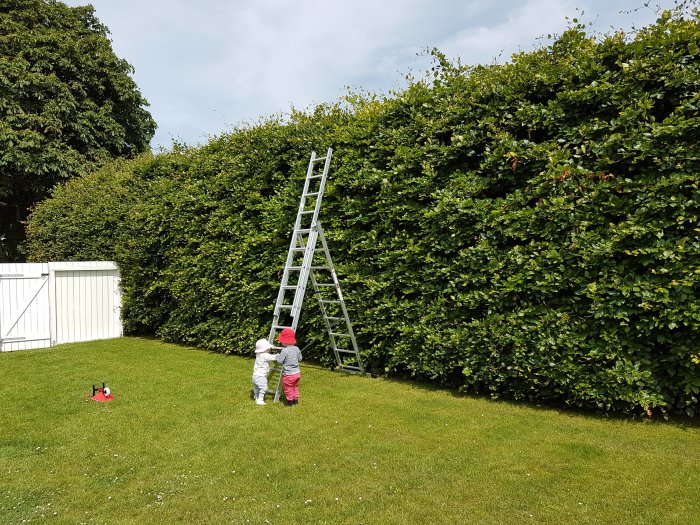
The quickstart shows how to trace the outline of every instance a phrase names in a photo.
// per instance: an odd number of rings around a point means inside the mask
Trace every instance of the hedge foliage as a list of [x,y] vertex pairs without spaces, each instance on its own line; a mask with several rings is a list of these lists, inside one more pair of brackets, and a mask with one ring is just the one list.
[[[656,23],[631,35],[617,33],[593,37],[580,25],[572,26],[547,47],[513,56],[511,64],[469,67],[453,64],[435,50],[435,74],[387,97],[351,95],[344,102],[293,114],[289,120],[271,118],[213,139],[201,148],[176,147],[173,151],[110,167],[67,185],[38,207],[30,223],[30,250],[35,259],[115,258],[122,267],[127,329],[219,351],[250,355],[253,340],[266,335],[310,151],[333,146],[334,156],[321,217],[362,350],[373,373],[417,378],[493,396],[606,411],[697,413],[700,387],[700,197],[699,178],[700,38],[697,9],[662,14]],[[332,356],[312,297],[303,312],[301,334],[310,356],[329,364]]]

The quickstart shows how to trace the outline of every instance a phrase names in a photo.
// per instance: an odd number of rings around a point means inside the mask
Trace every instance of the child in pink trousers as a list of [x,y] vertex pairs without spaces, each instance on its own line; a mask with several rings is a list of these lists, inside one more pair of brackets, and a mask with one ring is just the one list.
[[299,363],[302,359],[302,355],[300,349],[296,346],[295,331],[289,328],[283,329],[278,337],[278,341],[283,347],[279,354],[276,355],[275,359],[282,367],[284,393],[287,400],[287,405],[294,405],[298,404],[299,396],[299,390],[298,385],[301,377]]

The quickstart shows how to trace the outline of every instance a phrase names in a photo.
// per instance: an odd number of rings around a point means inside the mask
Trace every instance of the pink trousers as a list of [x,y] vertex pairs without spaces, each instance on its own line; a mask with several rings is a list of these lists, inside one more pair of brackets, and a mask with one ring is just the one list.
[[286,399],[289,401],[295,401],[299,399],[299,390],[298,385],[300,380],[301,374],[297,372],[296,374],[286,375],[283,376],[283,387]]

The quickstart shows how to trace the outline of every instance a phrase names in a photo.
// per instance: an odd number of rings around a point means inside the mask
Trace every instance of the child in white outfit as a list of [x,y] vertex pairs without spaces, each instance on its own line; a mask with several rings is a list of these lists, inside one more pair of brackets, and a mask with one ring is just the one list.
[[265,339],[261,339],[256,342],[256,356],[252,378],[254,397],[257,405],[265,405],[264,397],[268,387],[268,383],[267,378],[269,370],[269,362],[275,360],[276,354],[270,354],[269,350],[274,347]]

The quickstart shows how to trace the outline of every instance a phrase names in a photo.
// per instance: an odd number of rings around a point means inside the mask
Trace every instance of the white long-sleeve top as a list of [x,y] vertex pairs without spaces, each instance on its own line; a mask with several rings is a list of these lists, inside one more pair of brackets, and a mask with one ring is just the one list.
[[256,357],[253,370],[253,375],[257,375],[266,376],[269,371],[269,362],[275,360],[277,354],[271,354],[267,352],[256,353]]

